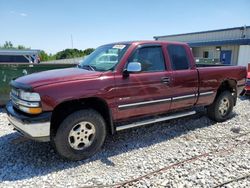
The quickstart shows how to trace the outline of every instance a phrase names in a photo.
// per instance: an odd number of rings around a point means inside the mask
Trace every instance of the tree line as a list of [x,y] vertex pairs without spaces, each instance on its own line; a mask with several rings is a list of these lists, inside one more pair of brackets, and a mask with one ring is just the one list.
[[[93,48],[89,48],[82,50],[77,49],[73,48],[75,49],[66,49],[58,52],[54,54],[49,54],[47,53],[43,50],[40,51],[39,56],[41,61],[47,61],[63,59],[73,58],[78,57],[82,57],[88,55],[94,51],[94,49]],[[20,45],[14,46],[11,41],[7,41],[2,45],[0,45],[0,49],[20,49],[18,50],[30,49],[30,47],[26,47],[22,45]]]

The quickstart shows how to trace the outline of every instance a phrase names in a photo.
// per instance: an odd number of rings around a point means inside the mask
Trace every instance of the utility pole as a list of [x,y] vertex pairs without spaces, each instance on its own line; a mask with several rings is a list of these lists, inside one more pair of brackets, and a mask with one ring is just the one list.
[[71,33],[71,47],[73,50],[73,37]]

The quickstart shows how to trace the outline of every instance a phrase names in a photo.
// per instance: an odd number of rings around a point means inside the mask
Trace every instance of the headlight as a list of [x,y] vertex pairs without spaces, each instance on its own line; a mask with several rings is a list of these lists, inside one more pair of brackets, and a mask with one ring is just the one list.
[[13,103],[18,109],[24,112],[31,114],[38,114],[42,112],[41,103],[40,105],[41,100],[40,96],[38,93],[28,92],[21,90],[12,89],[11,94],[10,96]]
[[21,106],[19,106],[19,109],[24,112],[31,114],[39,114],[43,111],[42,110],[40,107],[36,108],[32,108]]
[[37,93],[26,92],[21,90],[19,93],[20,100],[21,99],[26,101],[35,102],[33,101],[37,102],[41,101],[40,95]]

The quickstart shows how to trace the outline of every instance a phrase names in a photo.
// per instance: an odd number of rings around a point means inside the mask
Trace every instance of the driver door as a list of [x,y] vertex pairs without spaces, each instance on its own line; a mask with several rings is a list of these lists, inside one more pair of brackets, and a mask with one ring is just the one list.
[[150,46],[142,46],[136,49],[132,55],[128,60],[128,62],[137,62],[141,63],[142,68],[141,72],[135,73],[131,73],[127,76],[125,76],[121,73],[116,73],[115,77],[116,91],[118,109],[116,115],[116,119],[119,120],[125,119],[129,117],[136,117],[157,114],[166,112],[170,109],[171,99],[169,91],[171,76],[171,71],[166,71],[166,65],[161,45],[156,45]]

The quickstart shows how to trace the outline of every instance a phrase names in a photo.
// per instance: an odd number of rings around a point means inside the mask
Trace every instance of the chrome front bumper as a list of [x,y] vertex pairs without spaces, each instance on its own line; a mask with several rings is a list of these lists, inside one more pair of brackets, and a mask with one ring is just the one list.
[[46,141],[50,141],[50,122],[43,123],[39,123],[27,124],[20,122],[16,119],[13,117],[9,116],[8,118],[9,122],[13,125],[14,129],[15,129],[25,136],[34,140],[46,142]]
[[50,141],[50,113],[42,114],[37,116],[31,117],[25,116],[22,114],[20,114],[14,110],[12,105],[13,104],[9,103],[6,106],[7,113],[8,115],[8,119],[9,121],[16,130],[25,136],[33,140],[44,142]]

